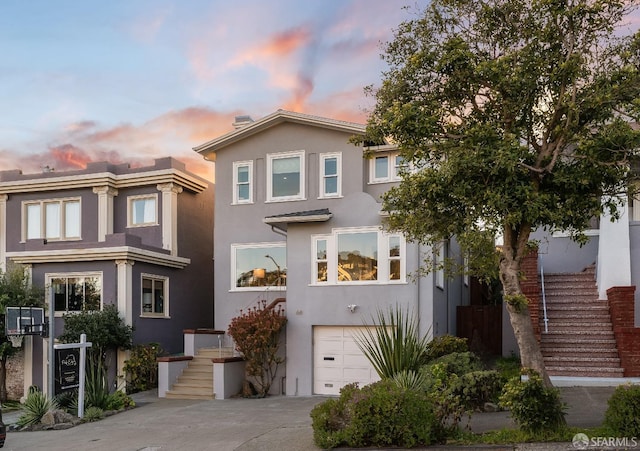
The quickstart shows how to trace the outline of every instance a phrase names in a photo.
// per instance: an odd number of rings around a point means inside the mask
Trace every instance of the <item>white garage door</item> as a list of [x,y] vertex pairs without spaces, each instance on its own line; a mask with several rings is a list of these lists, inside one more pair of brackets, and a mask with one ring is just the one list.
[[349,383],[358,382],[360,387],[380,379],[370,362],[360,350],[354,338],[354,332],[364,328],[358,327],[315,326],[314,331],[314,394],[338,395],[341,388]]

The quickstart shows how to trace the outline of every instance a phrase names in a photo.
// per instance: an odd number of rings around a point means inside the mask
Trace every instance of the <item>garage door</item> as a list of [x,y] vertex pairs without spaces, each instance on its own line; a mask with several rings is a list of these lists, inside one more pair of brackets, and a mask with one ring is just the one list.
[[364,330],[360,327],[315,326],[314,331],[314,394],[338,395],[341,388],[349,383],[358,382],[360,387],[380,379],[372,365],[360,350],[354,338],[354,333],[358,330]]

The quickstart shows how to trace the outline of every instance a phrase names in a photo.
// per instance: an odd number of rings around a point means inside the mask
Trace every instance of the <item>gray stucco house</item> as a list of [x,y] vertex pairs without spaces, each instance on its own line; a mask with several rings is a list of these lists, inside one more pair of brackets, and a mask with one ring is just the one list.
[[[23,174],[18,170],[0,172],[0,265],[4,271],[11,262],[27,266],[33,285],[44,287],[48,304],[54,306],[56,335],[63,330],[62,314],[87,309],[100,309],[109,304],[115,304],[126,323],[134,327],[134,344],[157,342],[168,353],[182,352],[184,328],[213,327],[213,223],[214,189],[211,183],[187,171],[183,163],[172,158],[160,158],[152,166],[132,168],[126,164],[114,165],[103,162],[89,163],[84,170],[58,172],[49,170],[36,174]],[[24,339],[25,361],[25,388],[35,384],[47,391],[47,339],[28,337]],[[121,370],[126,353],[118,353],[117,369]]]
[[468,284],[463,278],[447,279],[439,272],[414,280],[411,276],[433,251],[407,242],[401,234],[386,233],[382,228],[380,195],[399,180],[398,169],[402,162],[392,146],[375,147],[371,159],[363,158],[363,149],[348,142],[350,137],[364,133],[365,125],[281,110],[255,121],[247,116],[236,117],[235,130],[194,148],[204,158],[215,163],[216,196],[215,209],[215,329],[226,330],[232,318],[261,300],[271,301],[285,296],[288,321],[286,332],[286,368],[281,373],[271,392],[289,395],[335,394],[349,382],[369,383],[378,377],[353,340],[354,331],[371,322],[378,310],[397,304],[418,316],[421,333],[456,334],[456,306],[468,297]]

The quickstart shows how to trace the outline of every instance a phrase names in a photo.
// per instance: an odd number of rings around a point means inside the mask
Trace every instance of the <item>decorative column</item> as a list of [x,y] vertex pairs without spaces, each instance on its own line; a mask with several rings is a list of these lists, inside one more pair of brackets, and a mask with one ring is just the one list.
[[183,191],[182,187],[173,183],[157,184],[157,189],[162,192],[162,227],[163,249],[170,251],[171,255],[178,256],[177,210],[177,195]]
[[114,219],[113,197],[119,194],[117,190],[108,186],[101,186],[99,187],[94,187],[93,192],[98,195],[98,213],[97,217],[98,223],[98,242],[105,242],[106,236],[113,233]]
[[625,196],[619,196],[619,204],[618,209],[620,216],[618,220],[611,222],[611,216],[605,211],[600,218],[598,248],[597,269],[596,275],[600,300],[607,299],[607,290],[612,287],[631,286],[631,250],[629,228],[628,203]]
[[[132,320],[133,276],[132,267],[135,262],[130,260],[116,260],[115,263],[117,267],[117,304],[118,310],[123,316],[126,325],[132,326]],[[117,368],[118,378],[124,378],[125,374],[123,370],[125,361],[129,356],[129,351],[124,351],[118,350],[117,361]]]
[[0,270],[6,271],[6,231],[6,203],[8,199],[8,194],[0,194]]

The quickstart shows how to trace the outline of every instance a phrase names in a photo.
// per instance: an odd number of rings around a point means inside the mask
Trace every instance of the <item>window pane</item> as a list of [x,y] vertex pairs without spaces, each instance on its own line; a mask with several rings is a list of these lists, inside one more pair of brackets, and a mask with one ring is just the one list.
[[143,311],[148,313],[152,312],[153,306],[153,284],[152,280],[148,279],[142,279],[142,297]]
[[337,175],[337,158],[333,157],[334,158],[327,158],[323,161],[325,161],[324,170],[324,175],[329,176],[333,175]]
[[272,160],[272,197],[280,197],[295,196],[300,194],[300,157],[289,157],[285,158],[280,158]]
[[249,167],[247,166],[239,166],[237,169],[237,182],[240,183],[248,183],[249,181]]
[[338,192],[337,188],[338,182],[338,178],[336,177],[327,177],[329,178],[325,178],[325,185],[324,190],[325,194],[335,194]]
[[400,255],[400,237],[394,236],[390,237],[389,238],[389,256],[392,257],[399,257]]
[[388,156],[382,157],[375,157],[375,172],[374,177],[377,179],[381,179],[388,178]]
[[399,258],[394,260],[389,261],[389,279],[392,280],[400,280],[400,262]]
[[80,237],[80,202],[76,201],[72,202],[65,202],[65,237]]
[[51,282],[51,288],[53,295],[54,307],[55,311],[66,311],[66,297],[67,299],[66,290],[66,279],[55,278]]
[[317,281],[320,282],[325,282],[329,279],[327,279],[328,274],[327,267],[327,263],[326,261],[324,262],[318,262],[317,267]]
[[84,286],[83,279],[81,278],[67,278],[68,294],[68,311],[78,311],[82,310],[82,306]]
[[350,281],[377,280],[377,259],[378,255],[377,242],[377,232],[363,232],[365,233],[338,234],[338,281]]
[[139,224],[154,223],[156,222],[155,213],[156,210],[155,205],[155,198],[148,198],[146,199],[134,199],[132,202],[132,224]]
[[99,310],[101,301],[101,285],[99,277],[84,277],[84,310]]
[[41,238],[41,209],[40,205],[33,204],[31,205],[27,205],[27,239],[34,239]]
[[60,214],[60,203],[46,203],[45,206],[45,219],[46,223],[45,232],[45,238],[60,238],[60,225],[61,221]]
[[248,200],[249,198],[249,185],[247,184],[241,184],[243,185],[238,185],[238,200]]
[[282,286],[286,285],[286,248],[284,247],[267,247],[245,248],[237,248],[235,253],[236,259],[235,278],[237,287],[272,286]]
[[316,243],[316,259],[319,260],[326,260],[327,256],[327,241],[325,240],[317,240]]
[[163,302],[164,298],[164,281],[160,280],[154,280],[154,313],[164,313],[164,306]]

